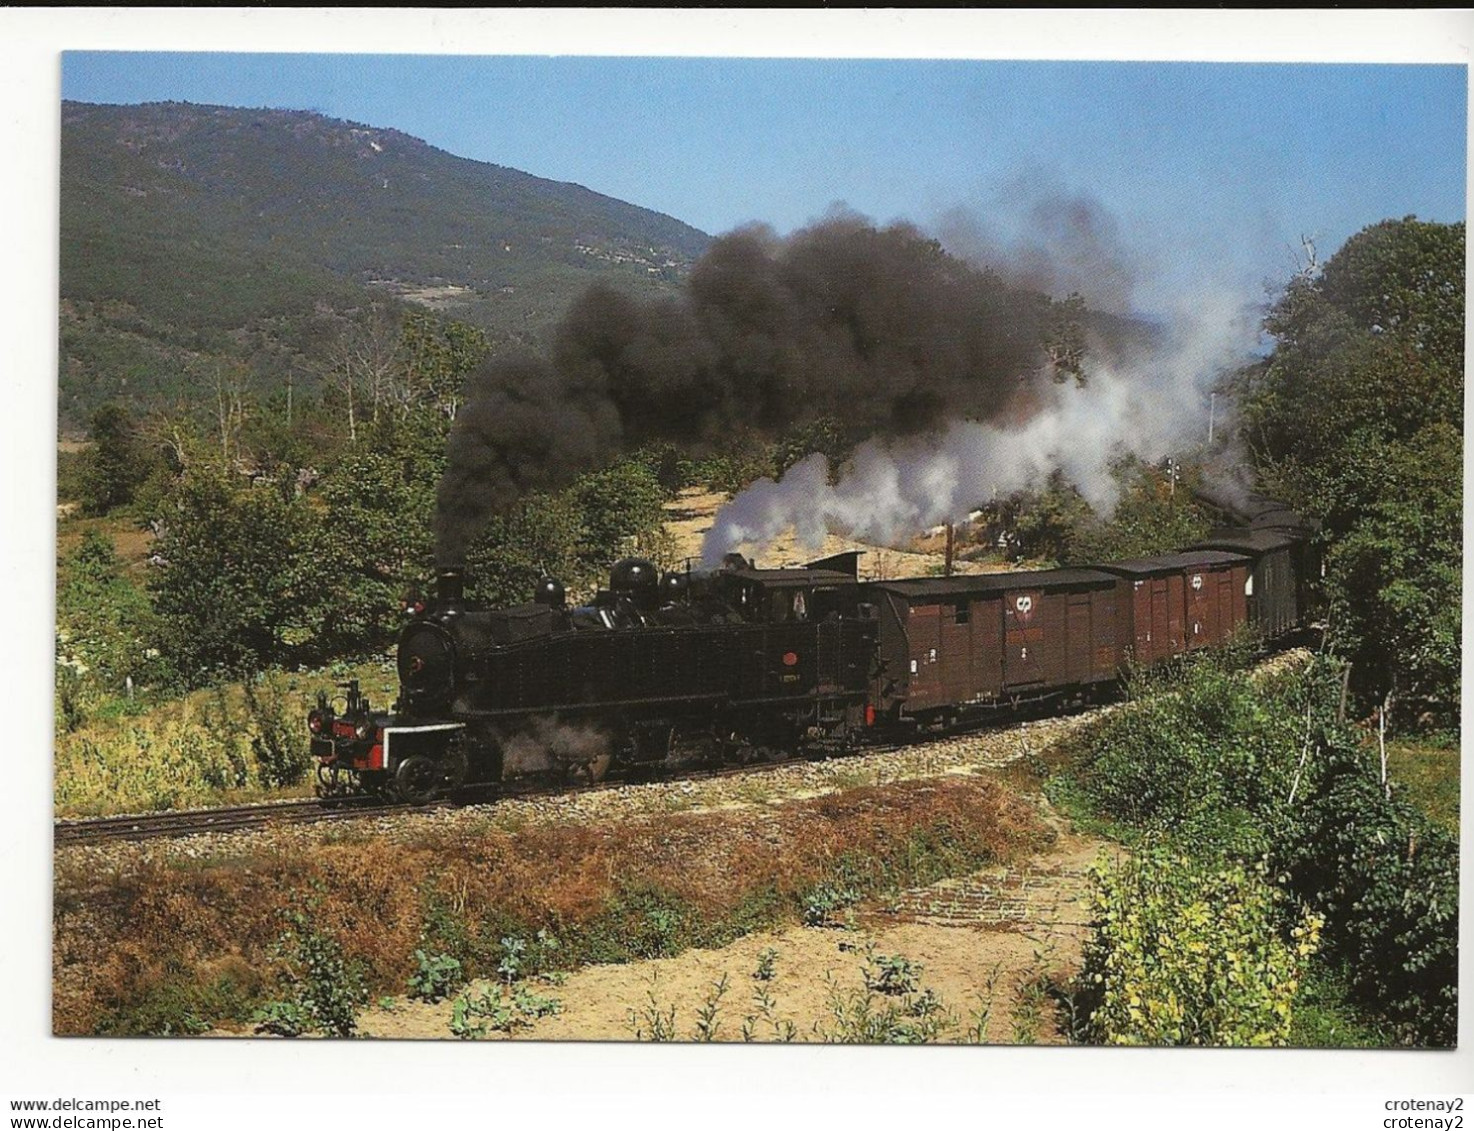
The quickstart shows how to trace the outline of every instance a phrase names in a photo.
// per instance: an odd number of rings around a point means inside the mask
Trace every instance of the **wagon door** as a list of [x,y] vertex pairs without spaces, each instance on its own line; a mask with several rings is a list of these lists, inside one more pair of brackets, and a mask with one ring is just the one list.
[[911,606],[907,628],[910,645],[908,709],[920,709],[944,702],[941,657],[940,631],[943,609],[935,604]]
[[1190,574],[1187,579],[1186,597],[1187,615],[1186,627],[1188,648],[1198,648],[1214,643],[1218,639],[1216,591],[1217,573],[1204,570]]
[[1165,578],[1148,576],[1138,582],[1141,588],[1137,595],[1137,634],[1141,646],[1138,650],[1138,661],[1149,664],[1155,662],[1171,652],[1170,630],[1168,622],[1168,598]]
[[1228,640],[1245,619],[1243,590],[1247,577],[1247,570],[1235,568],[1219,573],[1217,580],[1217,641],[1222,642]]
[[1068,594],[1066,655],[1065,677],[1069,683],[1083,683],[1091,681],[1093,665],[1092,596],[1089,592],[1073,592]]
[[1004,599],[995,594],[973,599],[970,611],[973,657],[973,673],[977,697],[992,700],[1000,696],[1004,682],[1004,660],[1005,648],[1003,622]]
[[957,704],[970,702],[976,695],[974,676],[970,616],[970,604],[965,596],[938,607],[939,619],[938,630],[939,660],[936,665],[942,694],[948,703]]
[[1134,632],[1131,642],[1131,661],[1144,666],[1156,660],[1155,644],[1153,631],[1154,621],[1154,607],[1152,582],[1150,578],[1134,580],[1131,584],[1131,603]]
[[1004,657],[1004,684],[1010,687],[1044,682],[1043,651],[1045,645],[1043,595],[1039,590],[1009,592],[1004,599],[1005,642]]
[[1115,677],[1121,658],[1118,650],[1126,625],[1117,619],[1119,584],[1114,584],[1091,592],[1093,665],[1091,674],[1095,680],[1107,680]]

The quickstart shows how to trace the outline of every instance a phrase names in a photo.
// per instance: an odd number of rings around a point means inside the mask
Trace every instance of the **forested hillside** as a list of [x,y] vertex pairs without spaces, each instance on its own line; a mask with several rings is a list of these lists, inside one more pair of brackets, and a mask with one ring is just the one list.
[[575,295],[596,279],[644,293],[658,292],[682,278],[709,238],[687,224],[583,188],[452,155],[398,131],[342,122],[304,111],[252,110],[173,103],[126,107],[63,103],[61,151],[61,425],[64,432],[81,432],[95,407],[112,400],[143,410],[199,393],[221,368],[241,367],[257,389],[283,384],[286,372],[310,388],[319,379],[328,342],[370,304],[420,303],[476,326],[494,342],[538,343]]

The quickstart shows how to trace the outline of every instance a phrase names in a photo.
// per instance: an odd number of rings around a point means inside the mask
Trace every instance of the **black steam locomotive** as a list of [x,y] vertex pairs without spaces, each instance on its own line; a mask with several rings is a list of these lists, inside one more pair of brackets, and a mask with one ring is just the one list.
[[461,570],[442,571],[433,602],[415,604],[397,645],[400,698],[390,712],[376,711],[352,683],[340,712],[323,695],[307,720],[325,797],[364,790],[419,805],[465,785],[533,775],[571,782],[600,780],[613,766],[625,771],[777,758],[795,752],[840,752],[862,743],[967,725],[1028,703],[1087,702],[1115,684],[1128,665],[1161,663],[1183,653],[1224,643],[1245,628],[1273,640],[1304,625],[1317,567],[1308,524],[1276,504],[1180,553],[1081,568],[861,582],[857,553],[840,554],[794,569],[759,569],[736,553],[711,572],[659,572],[651,562],[631,557],[614,565],[608,586],[588,606],[568,607],[561,584],[545,578],[531,603],[494,611],[467,605]]
[[587,606],[568,607],[560,583],[545,578],[533,603],[495,611],[470,608],[464,599],[461,571],[444,571],[430,606],[415,608],[397,646],[401,697],[390,713],[376,712],[352,684],[342,713],[334,713],[324,695],[308,720],[324,793],[364,788],[418,804],[453,791],[467,781],[495,781],[526,773],[553,773],[574,780],[598,780],[612,765],[649,766],[768,757],[809,745],[843,749],[865,723],[878,627],[875,608],[864,601],[853,554],[818,562],[802,570],[759,570],[734,554],[721,571],[660,573],[649,561],[630,557],[614,565],[609,585]]

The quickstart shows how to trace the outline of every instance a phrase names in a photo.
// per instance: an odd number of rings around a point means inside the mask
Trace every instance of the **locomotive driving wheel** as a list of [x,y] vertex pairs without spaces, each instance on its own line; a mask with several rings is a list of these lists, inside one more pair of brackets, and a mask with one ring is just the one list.
[[442,767],[426,755],[412,755],[399,763],[394,775],[394,791],[400,799],[407,803],[420,805],[428,803],[440,795],[443,785]]

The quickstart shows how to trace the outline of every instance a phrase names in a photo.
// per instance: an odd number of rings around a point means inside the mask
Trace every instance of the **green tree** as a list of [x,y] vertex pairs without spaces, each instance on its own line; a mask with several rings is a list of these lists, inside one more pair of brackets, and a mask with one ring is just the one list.
[[490,354],[490,343],[483,331],[473,326],[417,309],[406,312],[401,332],[400,348],[410,394],[420,403],[433,406],[448,418],[453,419],[463,398],[462,390],[466,376]]
[[1021,557],[1060,561],[1066,560],[1082,526],[1093,517],[1093,511],[1061,471],[1054,470],[1039,491],[1014,496],[997,506],[998,523],[1013,539],[1014,552]]
[[324,507],[319,563],[328,580],[317,603],[317,641],[326,654],[359,652],[386,644],[397,624],[400,602],[406,592],[416,587],[434,568],[435,490],[445,467],[445,422],[429,413],[419,411],[399,420],[386,418],[372,434],[372,442],[349,452],[327,473],[316,494]]
[[106,404],[92,415],[89,431],[93,444],[84,454],[80,483],[84,509],[90,514],[103,515],[131,503],[137,489],[153,472],[158,461],[140,435],[128,409],[115,404]]
[[1075,487],[1056,469],[1038,490],[1019,494],[997,506],[997,520],[1014,538],[1014,551],[1018,556],[1058,561],[1066,565],[1135,558],[1173,551],[1205,535],[1210,525],[1192,497],[1192,489],[1201,479],[1200,467],[1176,461],[1167,466],[1153,466],[1132,455],[1116,460],[1109,471],[1118,489],[1115,505],[1108,517],[1099,517]]
[[665,494],[655,470],[638,458],[621,458],[610,466],[581,476],[564,492],[528,495],[510,512],[494,517],[470,548],[467,565],[476,598],[496,605],[528,602],[538,579],[549,574],[560,579],[574,599],[589,595],[606,581],[611,563],[638,550],[637,540],[651,536],[661,524]]
[[831,482],[836,481],[843,465],[855,448],[855,439],[847,434],[839,421],[827,416],[789,429],[773,444],[773,462],[779,475],[786,473],[788,469],[813,453],[823,454],[829,462]]
[[323,588],[321,520],[310,504],[275,485],[247,487],[221,466],[208,464],[191,468],[179,482],[165,509],[156,549],[163,562],[151,584],[167,651],[189,683],[204,683],[219,671],[254,671],[274,663],[289,663],[318,656],[315,634]]
[[1061,558],[1065,565],[1136,558],[1176,551],[1207,534],[1210,525],[1191,494],[1202,478],[1200,468],[1175,460],[1166,466],[1153,466],[1131,456],[1117,463],[1111,471],[1119,486],[1119,497],[1108,521],[1087,521],[1079,527]]
[[1265,321],[1278,344],[1267,360],[1242,374],[1239,383],[1245,433],[1265,487],[1322,520],[1328,549],[1326,585],[1334,644],[1353,659],[1359,691],[1408,715],[1452,715],[1459,698],[1459,636],[1461,593],[1464,266],[1465,226],[1428,223],[1411,218],[1375,224],[1352,237],[1319,271],[1307,270],[1291,281]]
[[590,574],[581,562],[579,551],[581,510],[567,493],[528,495],[509,512],[494,516],[469,548],[466,561],[473,597],[492,605],[513,605],[530,601],[537,581],[544,576],[558,577],[568,589],[571,598],[596,587],[599,578]]
[[663,518],[664,490],[650,467],[636,460],[621,458],[608,467],[579,477],[567,492],[580,515],[577,552],[581,569],[601,574],[614,560],[633,551],[635,539],[659,526]]
[[169,673],[152,643],[157,633],[156,619],[147,594],[126,575],[109,538],[94,530],[87,531],[79,547],[62,562],[57,587],[57,624],[58,662],[95,687],[109,693],[120,692],[129,678],[141,685],[167,678]]

